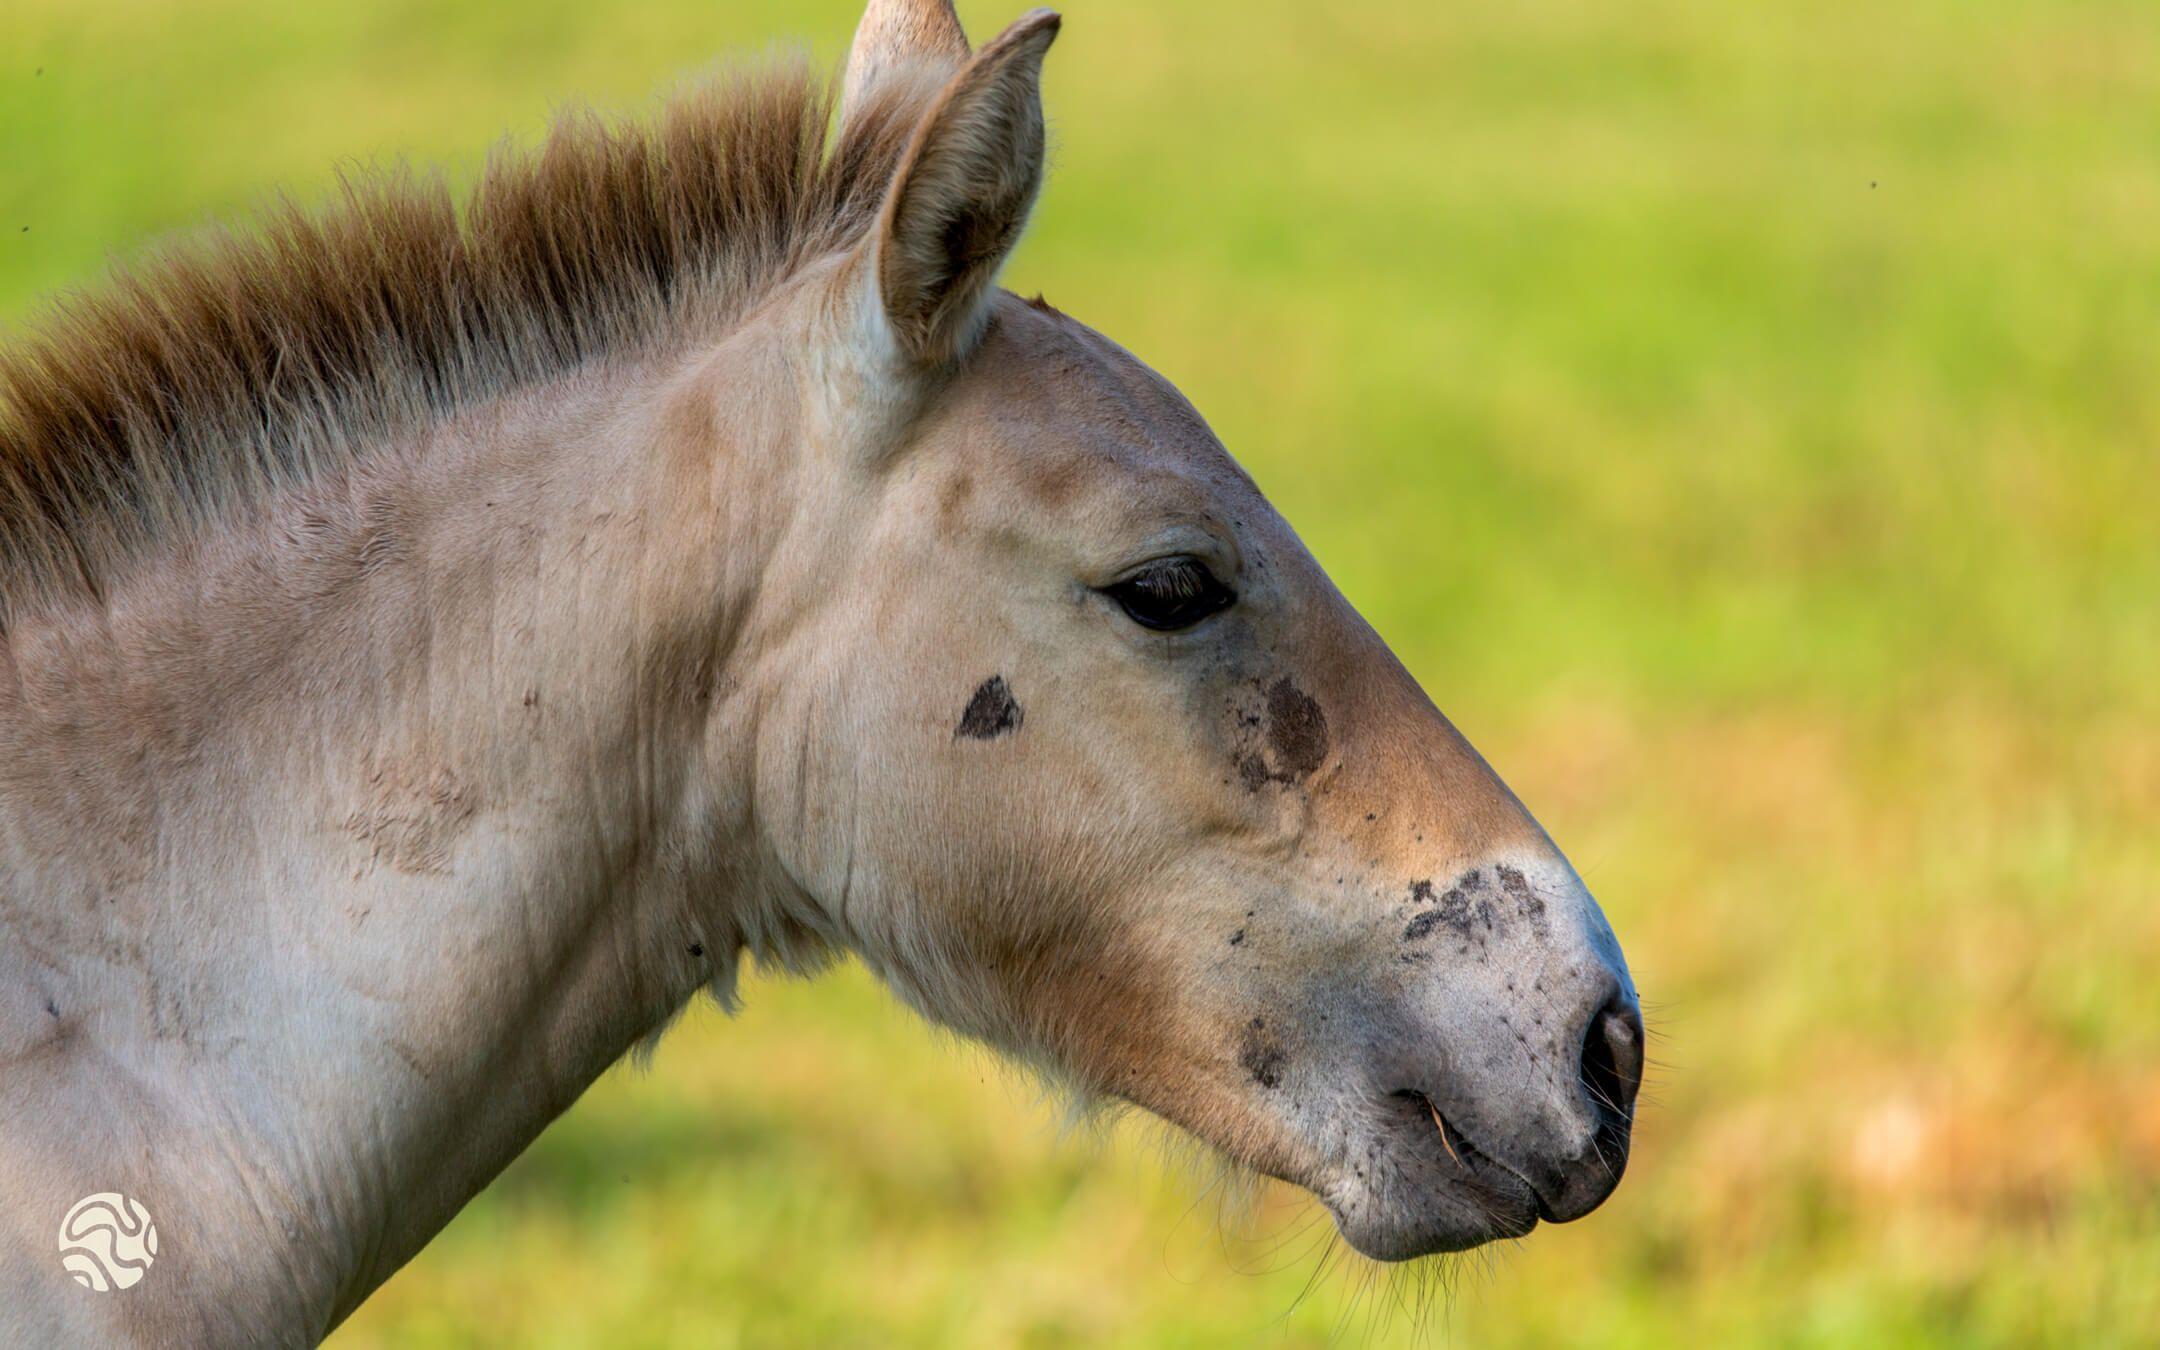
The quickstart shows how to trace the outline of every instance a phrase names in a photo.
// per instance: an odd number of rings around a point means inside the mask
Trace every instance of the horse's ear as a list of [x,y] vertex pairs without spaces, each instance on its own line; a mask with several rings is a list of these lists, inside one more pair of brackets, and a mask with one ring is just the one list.
[[1045,134],[1040,94],[1041,60],[1059,30],[1059,15],[1040,8],[1021,18],[974,56],[944,88],[915,132],[869,239],[876,289],[886,321],[902,355],[920,364],[940,364],[963,354],[979,335],[995,276],[1021,234],[1043,176]]
[[970,48],[951,0],[869,0],[849,53],[842,95],[842,121],[903,81],[923,83],[932,91],[946,83],[969,59]]

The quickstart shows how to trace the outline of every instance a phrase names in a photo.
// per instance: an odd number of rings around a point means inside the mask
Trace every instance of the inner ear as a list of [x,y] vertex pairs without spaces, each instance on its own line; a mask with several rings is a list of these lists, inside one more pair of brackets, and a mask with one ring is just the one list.
[[1019,219],[1026,212],[1027,202],[1008,200],[984,209],[965,206],[946,225],[943,238],[947,285],[985,266],[994,267],[1009,249]]
[[970,311],[981,304],[1021,232],[1037,183],[1030,182],[991,196],[958,196],[902,217],[881,258],[880,283],[885,310],[914,356],[929,360],[945,359],[968,345]]
[[961,355],[979,334],[995,276],[1021,235],[1042,179],[1045,135],[1040,96],[1040,62],[1060,26],[1057,14],[1039,9],[1022,18],[979,52],[948,85],[918,129],[884,203],[876,235],[878,291],[884,312],[901,349],[918,362],[940,363]]

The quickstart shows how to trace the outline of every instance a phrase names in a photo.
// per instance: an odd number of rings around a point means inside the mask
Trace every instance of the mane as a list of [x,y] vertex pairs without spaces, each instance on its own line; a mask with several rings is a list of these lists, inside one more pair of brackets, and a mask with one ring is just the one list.
[[59,299],[28,339],[0,351],[0,628],[35,595],[102,594],[114,571],[158,541],[480,404],[591,363],[721,331],[803,262],[843,246],[869,226],[912,128],[914,104],[898,94],[856,111],[835,134],[831,85],[793,61],[691,85],[646,122],[614,122],[580,110],[563,115],[535,148],[499,147],[461,202],[437,171],[369,170],[342,175],[329,205],[309,209],[282,198],[247,224],[206,230],[119,270],[101,290]]

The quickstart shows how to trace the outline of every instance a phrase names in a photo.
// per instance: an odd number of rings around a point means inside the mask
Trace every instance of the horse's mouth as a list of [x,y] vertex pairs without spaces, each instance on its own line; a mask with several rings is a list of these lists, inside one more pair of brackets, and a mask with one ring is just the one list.
[[1415,1105],[1423,1116],[1430,1120],[1433,1130],[1448,1158],[1458,1167],[1474,1176],[1482,1177],[1497,1174],[1513,1178],[1527,1187],[1529,1183],[1518,1174],[1478,1148],[1460,1128],[1450,1123],[1434,1101],[1424,1093],[1414,1089],[1404,1089],[1391,1094]]
[[1476,1144],[1421,1091],[1405,1089],[1382,1098],[1378,1131],[1357,1148],[1336,1183],[1322,1192],[1343,1237],[1365,1257],[1391,1262],[1468,1249],[1529,1234],[1546,1214],[1538,1191],[1517,1172]]
[[1555,1221],[1543,1197],[1531,1182],[1515,1170],[1479,1149],[1460,1128],[1450,1123],[1433,1100],[1417,1090],[1405,1090],[1395,1095],[1406,1097],[1422,1108],[1429,1117],[1444,1150],[1451,1161],[1482,1184],[1511,1181],[1529,1194],[1535,1205],[1535,1218],[1547,1222]]

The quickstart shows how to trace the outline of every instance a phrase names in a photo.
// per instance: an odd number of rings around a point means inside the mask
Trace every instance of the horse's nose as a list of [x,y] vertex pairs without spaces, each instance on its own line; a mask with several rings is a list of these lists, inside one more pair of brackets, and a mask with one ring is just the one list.
[[1564,1155],[1543,1158],[1533,1180],[1546,1221],[1567,1222],[1595,1209],[1618,1184],[1629,1150],[1633,1111],[1642,1076],[1644,1031],[1638,1005],[1626,992],[1617,989],[1590,1014],[1581,1035],[1577,1083],[1590,1127]]
[[1591,1018],[1583,1040],[1579,1079],[1601,1119],[1610,1118],[1624,1123],[1631,1119],[1643,1071],[1643,1027],[1638,1007],[1624,994],[1616,993]]

